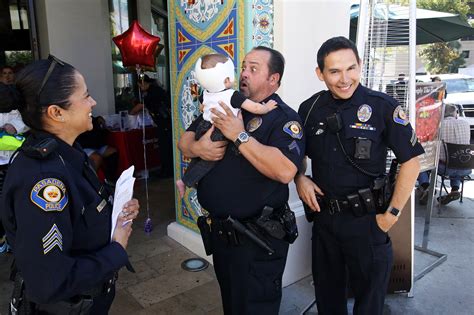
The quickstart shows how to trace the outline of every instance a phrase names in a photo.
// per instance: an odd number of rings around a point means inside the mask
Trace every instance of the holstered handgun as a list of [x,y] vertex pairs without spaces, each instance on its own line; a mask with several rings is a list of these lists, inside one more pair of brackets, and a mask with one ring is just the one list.
[[274,209],[268,206],[265,206],[262,211],[261,216],[256,220],[256,224],[266,232],[266,233],[275,238],[281,240],[285,238],[286,233],[282,224],[279,220],[274,220]]
[[206,216],[199,216],[197,220],[197,225],[200,231],[204,246],[206,254],[207,255],[212,255],[213,251],[212,241],[211,234],[211,224],[212,222],[210,217]]

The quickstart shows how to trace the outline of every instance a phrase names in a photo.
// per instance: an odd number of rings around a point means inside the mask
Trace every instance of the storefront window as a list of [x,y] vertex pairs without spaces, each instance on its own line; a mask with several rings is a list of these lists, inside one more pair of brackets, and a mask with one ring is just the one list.
[[29,15],[34,11],[30,9],[31,1],[25,0],[0,0],[0,37],[1,41],[0,48],[0,68],[6,65],[12,67],[16,73],[17,72],[26,65],[33,61],[32,42],[32,36],[30,28],[30,21],[35,20]]
[[156,68],[155,77],[159,83],[165,90],[169,91],[169,60],[168,56],[169,52],[168,37],[168,21],[166,11],[162,10],[157,10],[157,8],[153,6],[152,13],[152,34],[156,36],[160,37],[160,45],[161,49],[160,53],[156,57]]
[[[112,42],[113,79],[115,100],[115,111],[128,110],[131,108],[134,97],[134,91],[137,84],[133,84],[136,80],[134,74],[123,66],[122,61],[118,47]],[[110,23],[111,27],[111,38],[121,34],[127,30],[132,22],[136,17],[136,2],[132,0],[109,0]]]

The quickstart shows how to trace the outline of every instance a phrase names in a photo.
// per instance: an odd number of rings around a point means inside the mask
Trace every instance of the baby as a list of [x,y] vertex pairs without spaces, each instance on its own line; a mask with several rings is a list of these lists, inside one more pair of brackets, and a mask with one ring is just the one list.
[[[232,89],[235,80],[234,65],[231,59],[224,55],[220,54],[208,54],[197,60],[195,67],[196,78],[204,90],[199,100],[202,105],[203,115],[203,119],[196,128],[196,141],[212,127],[212,116],[211,108],[215,108],[224,113],[223,108],[219,105],[219,101],[230,104],[233,114],[237,116],[241,108],[254,114],[263,115],[276,108],[277,104],[273,99],[264,104],[254,102],[247,98],[239,92]],[[182,179],[177,181],[176,183],[181,199],[184,195],[186,186],[191,187],[195,186],[200,179],[204,176],[212,169],[216,162],[214,161],[206,161],[199,158],[194,158],[189,165],[187,170]],[[211,141],[222,141],[226,139],[218,128],[215,129],[211,135]]]

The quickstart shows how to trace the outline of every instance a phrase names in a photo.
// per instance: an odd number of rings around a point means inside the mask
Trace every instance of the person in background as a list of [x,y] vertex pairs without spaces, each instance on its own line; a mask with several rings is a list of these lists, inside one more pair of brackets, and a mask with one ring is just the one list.
[[105,179],[104,179],[107,184],[113,185],[117,178],[117,172],[118,160],[119,158],[117,149],[107,144],[107,138],[109,131],[106,127],[105,119],[102,116],[92,117],[93,128],[92,130],[84,132],[77,138],[77,142],[81,145],[91,161],[95,171],[102,169],[104,173]]
[[143,110],[143,105],[147,108],[152,118],[158,129],[158,136],[160,156],[162,165],[160,176],[165,178],[173,176],[174,170],[172,158],[173,153],[172,144],[171,106],[171,102],[166,91],[156,83],[156,81],[145,74],[143,82],[139,81],[139,89],[145,94],[144,99],[144,104],[139,103],[134,106],[130,112],[133,116]]
[[124,204],[116,222],[116,227],[112,231],[112,200],[107,189],[101,185],[85,153],[75,141],[81,133],[92,129],[92,109],[96,104],[95,100],[90,96],[83,76],[72,66],[50,55],[47,60],[39,60],[27,66],[18,74],[16,87],[20,96],[17,104],[25,124],[29,127],[31,132],[11,163],[6,177],[1,202],[0,214],[14,256],[13,277],[15,281],[9,311],[14,314],[28,312],[35,314],[107,314],[115,295],[115,283],[119,268],[130,264],[126,250],[131,232],[132,220],[137,216],[139,209],[138,201],[134,198]]
[[[392,266],[393,258],[391,242],[388,232],[396,223],[413,189],[419,169],[418,155],[424,152],[416,137],[402,108],[393,98],[383,93],[371,90],[360,84],[361,63],[355,43],[344,37],[333,37],[322,44],[317,53],[316,75],[327,85],[328,90],[318,92],[301,104],[299,111],[306,135],[306,154],[311,160],[312,178],[304,175],[305,166],[295,178],[297,192],[313,220],[312,253],[312,267],[318,314],[347,315],[347,286],[349,282],[355,299],[353,315],[372,314],[383,315],[384,303]],[[401,166],[391,199],[376,203],[378,192],[374,188],[377,178],[382,179],[386,173],[387,148],[391,148]]]
[[[0,82],[0,132],[1,138],[6,135],[5,139],[9,136],[14,136],[26,132],[28,129],[22,120],[19,112],[16,107],[18,95],[14,85],[14,81],[15,79],[13,69],[9,67],[3,67],[1,71]],[[0,149],[0,196],[1,198],[3,185],[7,170],[10,158],[15,149],[9,148],[9,150]],[[7,252],[10,250],[8,243],[6,240],[4,229],[0,218],[0,253]],[[20,145],[19,140],[17,145]]]
[[15,76],[13,68],[8,66],[6,66],[1,69],[0,82],[6,85],[14,85],[15,81]]
[[[444,143],[465,144],[470,144],[470,126],[468,121],[459,118],[459,110],[456,105],[446,103],[444,119],[441,125],[440,138]],[[460,194],[459,190],[461,182],[461,177],[471,174],[471,170],[458,170],[446,168],[446,152],[444,146],[441,144],[440,149],[438,169],[438,174],[445,174],[449,176],[451,189],[450,193],[441,197],[438,201],[442,204],[445,205],[460,198]],[[419,174],[418,179],[420,193],[419,202],[420,205],[426,205],[428,198],[430,171],[426,171]]]

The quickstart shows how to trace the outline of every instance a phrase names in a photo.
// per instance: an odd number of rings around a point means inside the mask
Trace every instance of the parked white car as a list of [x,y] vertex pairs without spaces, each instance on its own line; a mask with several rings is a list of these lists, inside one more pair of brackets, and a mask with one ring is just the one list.
[[436,75],[427,75],[417,76],[416,79],[423,82],[431,82],[431,78],[436,76],[440,78],[442,82],[446,82],[446,88],[447,94],[445,102],[457,105],[460,109],[461,117],[469,121],[471,128],[471,139],[473,139],[474,131],[474,77],[462,74],[440,74]]

